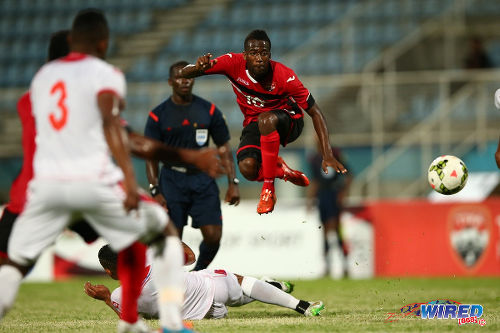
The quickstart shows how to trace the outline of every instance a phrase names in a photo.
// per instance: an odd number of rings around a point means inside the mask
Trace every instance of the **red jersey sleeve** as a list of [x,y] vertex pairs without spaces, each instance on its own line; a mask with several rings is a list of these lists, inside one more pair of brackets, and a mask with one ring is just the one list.
[[208,75],[213,74],[221,74],[229,76],[233,76],[236,71],[237,65],[243,57],[243,55],[234,53],[227,53],[216,58],[217,62],[213,67],[203,72]]
[[291,69],[289,74],[286,80],[286,88],[288,96],[292,97],[295,101],[302,109],[307,110],[314,105],[314,100],[311,95],[308,89],[304,87],[304,86],[295,73]]
[[27,92],[18,100],[17,109],[22,127],[23,164],[21,171],[11,186],[10,195],[9,210],[14,213],[19,213],[23,210],[26,199],[26,195],[27,185],[33,176],[33,159],[36,148],[35,139],[36,133],[35,122],[31,108],[30,94]]

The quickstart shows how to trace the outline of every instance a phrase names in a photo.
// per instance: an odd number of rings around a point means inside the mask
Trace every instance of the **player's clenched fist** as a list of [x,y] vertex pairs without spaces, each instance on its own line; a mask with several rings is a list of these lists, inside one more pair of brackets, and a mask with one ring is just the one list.
[[210,53],[208,53],[204,55],[199,57],[196,63],[196,69],[204,72],[205,71],[211,68],[216,64],[217,60],[211,60],[212,54]]

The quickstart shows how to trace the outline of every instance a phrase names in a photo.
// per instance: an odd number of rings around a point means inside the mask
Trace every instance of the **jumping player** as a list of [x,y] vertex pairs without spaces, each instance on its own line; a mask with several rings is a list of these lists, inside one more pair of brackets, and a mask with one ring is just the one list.
[[[293,289],[293,285],[287,282],[270,280],[262,281],[252,277],[239,275],[220,269],[188,272],[184,273],[185,297],[182,312],[183,320],[200,320],[206,318],[220,319],[227,316],[227,306],[235,307],[247,304],[255,300],[288,308],[296,311],[306,316],[318,316],[324,308],[322,301],[312,302],[297,299],[289,294]],[[143,276],[144,282],[138,304],[138,310],[145,318],[158,318],[158,312],[156,304],[158,293],[150,278],[151,272],[151,266],[147,266],[145,271],[137,274]],[[91,297],[103,301],[119,315],[121,307],[121,286],[111,292],[105,285],[93,285],[87,281],[84,287],[86,294]],[[117,276],[116,272],[117,256],[106,244],[100,250],[98,254],[99,260],[105,271],[110,277],[116,280]]]
[[[160,320],[164,332],[185,331],[182,324],[180,309],[183,297],[181,268],[182,264],[182,248],[175,229],[168,221],[168,216],[160,206],[147,199],[141,201],[130,158],[126,137],[120,123],[120,108],[124,105],[125,81],[123,74],[102,60],[106,54],[109,32],[105,16],[97,10],[86,10],[79,13],[74,20],[71,33],[71,53],[66,57],[47,64],[40,69],[31,83],[30,96],[36,122],[37,146],[33,164],[34,176],[30,184],[30,193],[25,209],[13,228],[8,248],[9,262],[0,268],[0,318],[4,316],[13,304],[22,278],[34,264],[43,250],[52,243],[68,223],[73,213],[81,213],[94,229],[107,239],[116,251],[130,251],[132,259],[140,264],[121,260],[123,265],[128,266],[128,275],[120,274],[123,283],[131,283],[131,269],[143,266],[135,241],[140,239],[155,246],[156,284],[160,290],[159,304]],[[142,321],[127,321],[122,317],[118,327],[118,332],[143,332],[149,330]],[[112,162],[109,150],[113,155],[119,167]],[[130,212],[138,209],[138,213]]]
[[[235,175],[235,168],[229,144],[229,130],[221,112],[215,105],[198,96],[192,94],[194,79],[179,78],[179,71],[189,63],[180,61],[171,65],[168,82],[172,90],[172,95],[156,107],[149,113],[145,128],[145,136],[162,142],[170,146],[194,149],[200,149],[208,147],[210,137],[221,152],[222,165],[226,165],[228,186],[224,200],[231,205],[238,205],[240,199],[238,185],[238,180]],[[218,186],[214,180],[195,167],[178,162],[164,163],[159,176],[158,161],[147,161],[147,176],[150,183],[151,194],[155,200],[168,208],[169,214],[175,225],[182,240],[183,229],[187,222],[188,216],[192,217],[192,227],[200,229],[203,236],[203,240],[199,247],[200,254],[194,270],[205,269],[212,262],[218,251],[222,234],[222,217]]]
[[328,165],[336,171],[344,173],[347,171],[342,164],[335,159],[331,151],[329,136],[324,117],[309,91],[304,87],[293,70],[276,61],[271,60],[271,41],[264,30],[254,30],[244,39],[244,53],[228,53],[211,61],[211,53],[199,57],[195,65],[189,65],[182,69],[180,76],[188,78],[211,74],[223,74],[228,78],[236,95],[238,105],[245,117],[237,155],[239,170],[248,180],[264,181],[257,209],[259,214],[272,212],[276,201],[274,182],[276,177],[300,186],[307,186],[310,182],[304,174],[288,167],[278,155],[280,143],[283,147],[297,139],[303,129],[303,109],[311,116],[315,130],[319,138],[323,157],[322,168],[326,173]]

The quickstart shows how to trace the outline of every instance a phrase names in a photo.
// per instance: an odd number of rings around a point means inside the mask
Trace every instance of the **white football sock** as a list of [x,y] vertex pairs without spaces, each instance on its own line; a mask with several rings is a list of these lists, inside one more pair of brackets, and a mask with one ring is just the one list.
[[270,284],[252,277],[245,276],[242,281],[241,286],[245,295],[254,299],[265,303],[277,305],[291,309],[295,309],[299,302],[299,300]]
[[17,295],[19,287],[23,278],[22,273],[18,269],[13,266],[9,265],[4,265],[0,267],[0,281],[2,281],[0,284],[0,319],[3,318],[8,311],[13,305]]
[[181,310],[184,298],[184,284],[182,267],[184,258],[182,245],[178,237],[168,236],[165,240],[165,245],[161,254],[154,257],[152,273],[154,283],[158,291],[158,306],[160,318],[160,323],[162,327],[172,330],[179,330],[183,329]]
[[330,250],[334,248],[338,248],[339,247],[338,242],[338,236],[336,232],[337,231],[328,231],[326,235],[326,237]]

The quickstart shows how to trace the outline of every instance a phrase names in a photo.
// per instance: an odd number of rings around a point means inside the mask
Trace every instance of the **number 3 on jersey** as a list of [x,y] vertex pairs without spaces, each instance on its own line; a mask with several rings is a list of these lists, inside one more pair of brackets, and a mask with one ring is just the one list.
[[65,125],[67,121],[68,110],[65,101],[67,96],[66,93],[66,89],[65,85],[63,81],[58,81],[51,89],[51,95],[53,95],[60,91],[60,96],[57,105],[60,113],[57,117],[56,112],[51,112],[49,115],[49,120],[54,129],[58,131],[62,129]]

